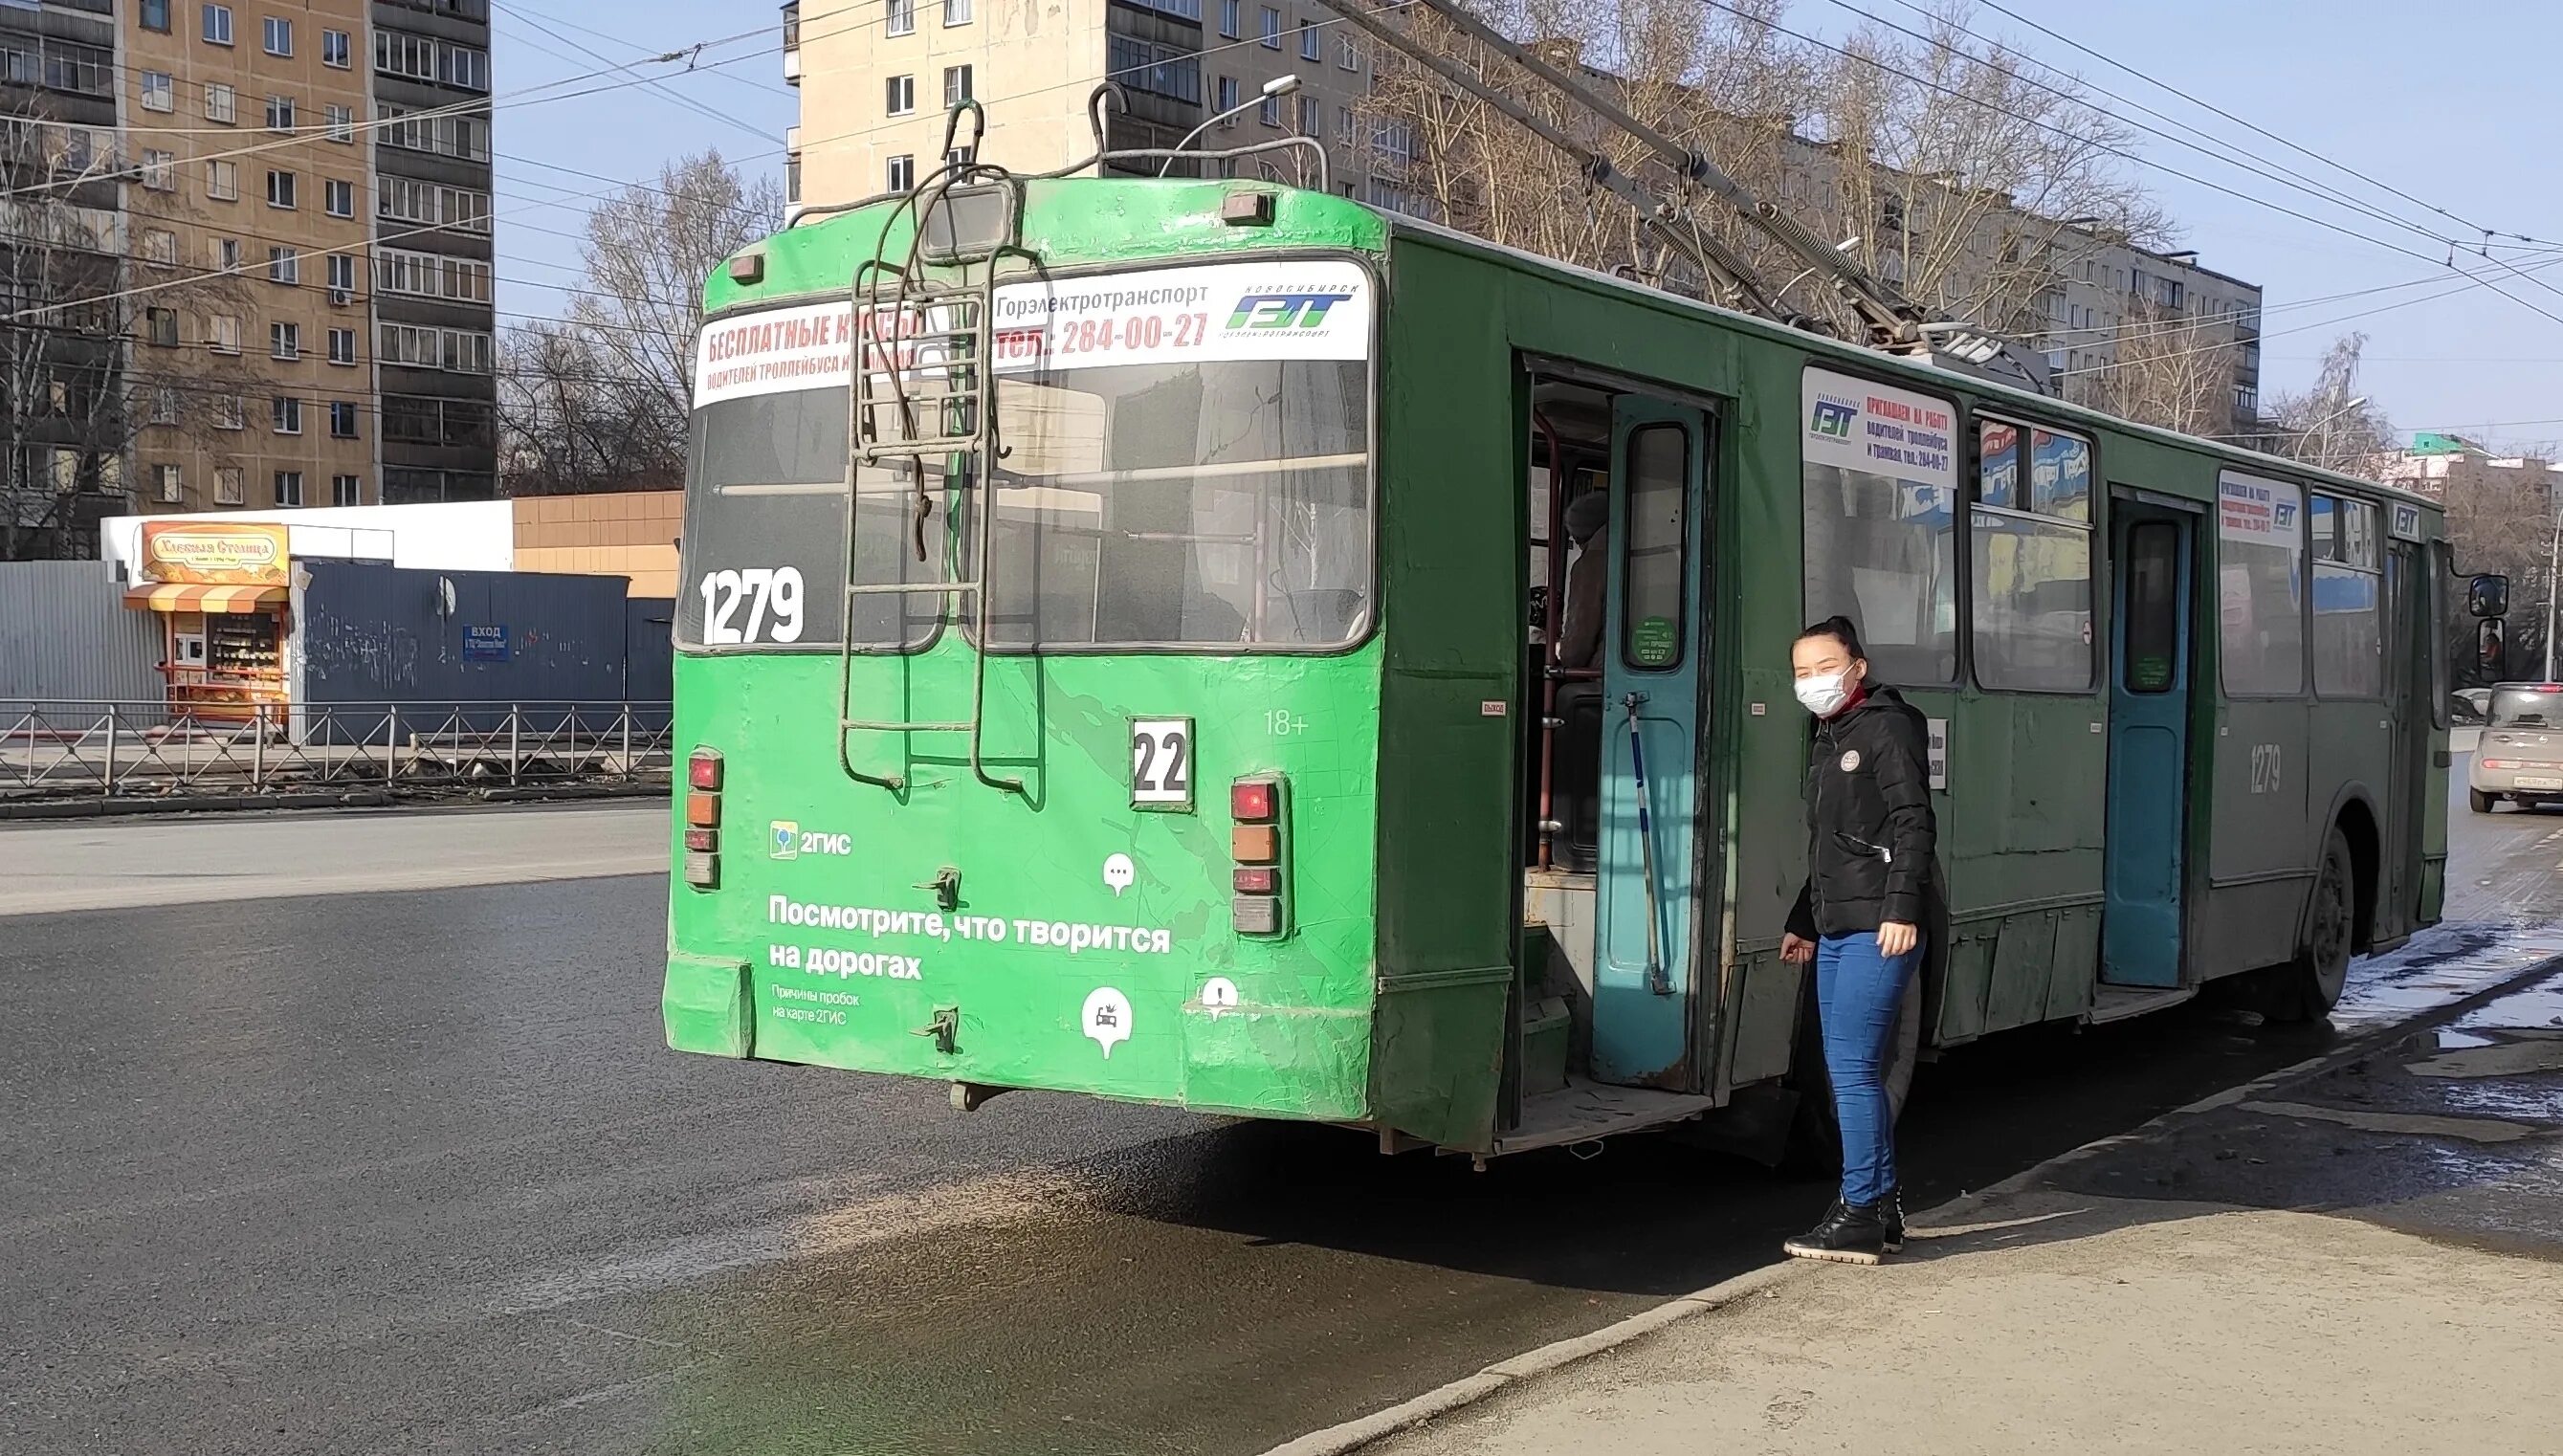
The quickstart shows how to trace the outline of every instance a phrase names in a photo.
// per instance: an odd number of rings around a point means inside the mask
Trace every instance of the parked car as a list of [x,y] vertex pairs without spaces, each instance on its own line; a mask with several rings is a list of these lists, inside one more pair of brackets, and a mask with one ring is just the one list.
[[2452,723],[2457,726],[2479,726],[2485,722],[2492,690],[2485,688],[2470,688],[2454,691],[2451,695],[2450,714]]
[[2469,805],[2475,813],[2490,813],[2502,798],[2523,807],[2563,799],[2563,684],[2499,684],[2491,689],[2484,728],[2468,768]]

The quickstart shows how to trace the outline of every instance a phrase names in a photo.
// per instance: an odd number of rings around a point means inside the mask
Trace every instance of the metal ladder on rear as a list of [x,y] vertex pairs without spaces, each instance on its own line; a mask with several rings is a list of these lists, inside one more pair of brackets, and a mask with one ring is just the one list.
[[[1024,792],[1023,780],[990,773],[982,749],[990,619],[988,580],[993,521],[988,496],[995,457],[992,324],[998,259],[1010,251],[1021,210],[1021,184],[1001,170],[964,159],[948,161],[912,190],[885,222],[875,255],[857,268],[850,290],[853,314],[849,418],[846,622],[840,654],[838,757],[848,776],[897,792],[908,785],[905,772],[872,773],[856,765],[851,742],[860,733],[966,732],[972,773],[984,784],[1011,792]],[[939,603],[966,602],[970,611],[973,668],[969,717],[958,721],[877,719],[855,716],[856,608],[867,597],[934,596]],[[962,524],[962,574],[925,581],[857,582],[862,471],[887,467],[914,484],[913,548],[921,561],[928,558],[929,474],[940,474]],[[1004,223],[993,242],[966,243],[953,205],[957,188],[965,206],[1002,206]],[[945,157],[974,157],[981,116],[975,103],[964,103],[947,121]],[[891,233],[903,218],[911,223],[904,259],[888,261]],[[965,116],[974,122],[973,141],[958,152],[957,134]]]

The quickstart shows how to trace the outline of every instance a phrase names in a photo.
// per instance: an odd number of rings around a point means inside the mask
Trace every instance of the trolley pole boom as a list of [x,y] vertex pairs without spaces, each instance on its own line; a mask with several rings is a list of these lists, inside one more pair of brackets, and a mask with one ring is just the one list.
[[1576,160],[1587,177],[1635,209],[1650,233],[1712,278],[1726,280],[1732,293],[1766,315],[1777,315],[1773,296],[1746,262],[1693,227],[1687,234],[1672,225],[1678,212],[1646,190],[1597,149],[1583,143],[1470,73],[1468,69],[1422,46],[1380,20],[1357,0],[1322,0],[1344,20],[1489,105]]
[[[1684,179],[1705,188],[1812,269],[1830,277],[1882,342],[1919,342],[1922,311],[1888,286],[1850,261],[1776,206],[1763,202],[1703,154],[1684,147],[1586,84],[1447,0],[1416,0],[1467,34],[1498,52],[1644,144]],[[1337,12],[1349,14],[1362,0],[1326,0]],[[1403,38],[1390,43],[1416,57],[1421,49]]]

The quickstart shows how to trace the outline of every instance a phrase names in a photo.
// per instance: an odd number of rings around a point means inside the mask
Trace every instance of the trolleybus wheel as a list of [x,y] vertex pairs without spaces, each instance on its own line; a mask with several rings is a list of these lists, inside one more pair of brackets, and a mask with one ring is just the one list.
[[2494,795],[2482,791],[2468,789],[2468,800],[2471,811],[2480,814],[2488,814],[2493,812],[2497,801]]
[[[1839,1176],[1842,1164],[1842,1139],[1823,1051],[1812,965],[1808,971],[1789,1083],[1799,1096],[1782,1166],[1786,1171],[1811,1178]],[[1885,1078],[1891,1114],[1897,1123],[1908,1096],[1919,1050],[1923,989],[1918,971],[1903,1000]]]
[[2343,993],[2355,931],[2354,865],[2345,837],[2336,827],[2328,835],[2302,941],[2293,960],[2264,972],[2263,1016],[2273,1022],[2299,1022],[2327,1015]]

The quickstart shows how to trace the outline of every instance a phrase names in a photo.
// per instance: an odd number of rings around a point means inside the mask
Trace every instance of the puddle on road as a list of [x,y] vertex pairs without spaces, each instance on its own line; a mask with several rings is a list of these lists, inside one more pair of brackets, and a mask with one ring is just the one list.
[[[2353,962],[2346,991],[2330,1016],[2335,1028],[2352,1032],[2412,1019],[2482,990],[2541,961],[2563,955],[2563,927],[2524,928],[2474,923],[2443,926],[2423,933],[2396,952]],[[2563,1018],[2563,989],[2550,982],[2511,993],[2458,1021],[2460,1030],[2479,1031],[2494,1023],[2476,1023],[2494,1007],[2519,1001],[2519,1007],[2501,1012],[2499,1025],[2546,1025],[2545,1017]]]

